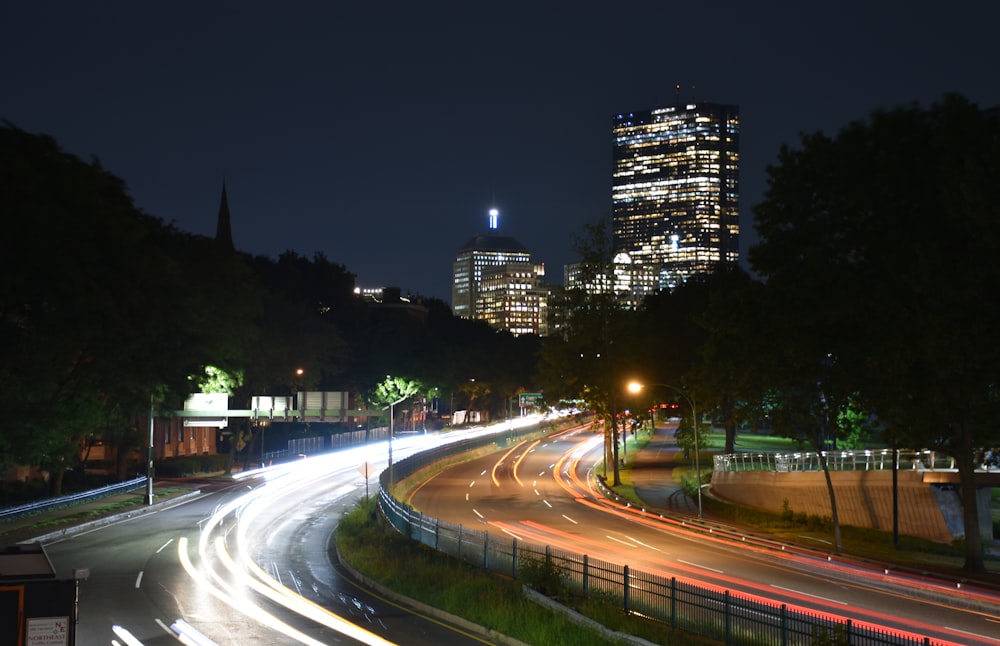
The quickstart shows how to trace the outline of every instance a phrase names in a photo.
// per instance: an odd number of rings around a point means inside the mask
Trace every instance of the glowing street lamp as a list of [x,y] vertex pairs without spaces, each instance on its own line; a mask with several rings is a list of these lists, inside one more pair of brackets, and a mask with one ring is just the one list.
[[699,434],[696,406],[694,399],[690,396],[682,389],[672,385],[659,383],[651,384],[643,384],[633,381],[628,384],[628,390],[633,393],[638,393],[643,389],[645,385],[652,386],[660,386],[674,391],[683,397],[691,408],[694,431],[695,464],[696,474],[696,482],[698,513],[699,518],[703,518],[703,511],[701,487],[701,478],[699,452],[699,442],[698,438]]

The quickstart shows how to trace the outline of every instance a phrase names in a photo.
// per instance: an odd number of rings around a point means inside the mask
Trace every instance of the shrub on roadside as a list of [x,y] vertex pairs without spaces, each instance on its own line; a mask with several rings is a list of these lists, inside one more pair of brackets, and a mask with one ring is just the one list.
[[203,454],[201,455],[181,456],[164,459],[154,463],[155,474],[164,477],[185,477],[212,473],[224,471],[227,458],[227,455],[222,455]]

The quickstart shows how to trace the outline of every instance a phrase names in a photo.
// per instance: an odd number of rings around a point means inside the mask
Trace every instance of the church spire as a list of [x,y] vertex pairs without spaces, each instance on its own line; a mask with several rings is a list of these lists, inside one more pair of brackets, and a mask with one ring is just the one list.
[[228,206],[226,188],[225,182],[223,182],[221,200],[218,216],[216,236],[215,237],[216,242],[220,244],[229,250],[234,250],[231,227],[230,214]]

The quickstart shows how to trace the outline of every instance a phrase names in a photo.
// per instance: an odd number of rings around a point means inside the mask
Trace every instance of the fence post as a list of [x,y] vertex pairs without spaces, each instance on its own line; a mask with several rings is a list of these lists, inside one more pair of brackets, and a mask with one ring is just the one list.
[[780,612],[781,642],[782,646],[787,646],[789,641],[788,629],[787,604],[782,604],[780,608]]
[[512,564],[511,568],[512,572],[512,577],[517,580],[518,574],[518,546],[517,539],[513,537],[512,542]]
[[676,581],[676,577],[671,577],[671,583],[670,587],[671,591],[670,602],[670,624],[671,628],[676,629],[677,625],[676,617],[677,615],[676,600],[677,596]]
[[440,551],[439,547],[440,525],[440,520],[435,517],[434,538],[434,548],[436,551]]
[[583,591],[583,595],[585,599],[589,599],[589,560],[588,555],[585,554],[583,557],[583,573],[582,577]]
[[623,569],[623,579],[624,587],[623,592],[624,610],[627,615],[630,611],[630,595],[629,566],[625,565]]
[[462,558],[462,550],[463,530],[463,526],[459,524],[458,531],[458,543],[457,550],[459,558]]
[[488,552],[488,548],[489,540],[488,531],[484,531],[483,550],[483,568],[488,571],[489,569]]
[[725,636],[725,644],[731,644],[731,598],[730,591],[727,589],[724,594],[724,610],[725,622],[724,626]]

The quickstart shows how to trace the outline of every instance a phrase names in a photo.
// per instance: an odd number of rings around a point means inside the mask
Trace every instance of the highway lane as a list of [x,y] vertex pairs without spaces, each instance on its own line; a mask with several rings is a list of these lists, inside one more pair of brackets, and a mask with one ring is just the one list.
[[[330,537],[341,515],[366,494],[365,480],[357,468],[366,461],[376,465],[376,474],[387,465],[385,443],[301,461],[288,467],[277,467],[219,487],[187,503],[78,534],[45,545],[59,577],[69,577],[76,568],[90,568],[90,577],[80,584],[79,646],[176,644],[178,630],[221,646],[301,644],[482,644],[487,642],[434,618],[422,616],[358,588],[339,574],[329,552]],[[393,448],[399,459],[419,449],[424,440],[414,437],[412,442],[398,441]],[[378,484],[373,478],[368,489],[375,496]]]
[[177,545],[182,540],[197,542],[201,524],[222,501],[231,498],[246,485],[231,485],[192,501],[169,509],[71,536],[46,545],[46,549],[57,570],[57,576],[68,577],[74,568],[88,568],[91,576],[80,583],[78,646],[104,646],[115,640],[125,644],[121,631],[113,628],[119,626],[144,644],[177,644],[168,626],[178,618],[186,617],[190,621],[210,617],[217,627],[216,634],[232,635],[233,643],[260,644],[275,643],[275,635],[259,631],[247,622],[245,615],[206,593],[178,566]]
[[[520,445],[509,452],[454,466],[418,488],[408,502],[429,516],[538,544],[551,546],[641,570],[786,603],[791,606],[963,644],[999,644],[1000,625],[994,611],[965,611],[949,603],[925,601],[908,596],[906,586],[885,587],[887,577],[814,557],[738,545],[676,523],[665,522],[635,509],[623,510],[593,490],[589,471],[602,454],[601,438],[588,430],[559,434],[544,441]],[[1000,598],[992,601],[1000,608]]]

